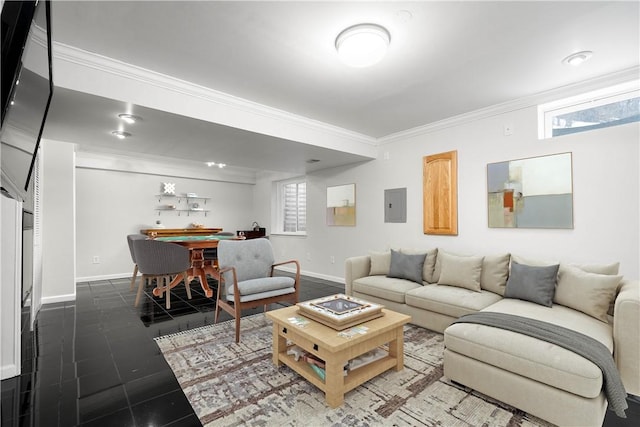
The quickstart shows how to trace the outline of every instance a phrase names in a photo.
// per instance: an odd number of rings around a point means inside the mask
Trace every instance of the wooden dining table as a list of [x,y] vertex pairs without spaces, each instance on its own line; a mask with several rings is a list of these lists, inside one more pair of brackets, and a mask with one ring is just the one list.
[[[181,236],[165,236],[155,237],[154,240],[178,244],[189,249],[190,253],[191,266],[187,272],[187,280],[191,281],[193,278],[198,277],[202,288],[208,298],[213,297],[213,290],[208,286],[207,279],[208,275],[219,281],[219,276],[217,264],[213,262],[209,264],[205,262],[204,255],[204,249],[212,248],[216,248],[220,240],[242,240],[245,238],[236,236],[202,235],[185,235]],[[178,285],[182,280],[182,276],[178,275],[169,285],[170,289]],[[164,287],[156,287],[153,291],[153,296],[159,296],[165,291]]]

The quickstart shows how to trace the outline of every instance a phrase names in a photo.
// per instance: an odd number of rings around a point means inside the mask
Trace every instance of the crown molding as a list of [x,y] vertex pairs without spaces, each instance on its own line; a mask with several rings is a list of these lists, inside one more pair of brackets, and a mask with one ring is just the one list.
[[248,114],[256,115],[312,130],[321,132],[373,147],[407,139],[491,117],[535,106],[566,97],[637,79],[640,74],[640,67],[634,67],[539,93],[526,97],[494,105],[377,138],[372,137],[248,100],[173,77],[58,42],[54,42],[52,48],[55,59],[100,71],[160,88]]
[[499,115],[535,106],[571,96],[639,79],[640,75],[640,67],[633,67],[618,72],[612,73],[587,80],[542,92],[526,97],[498,104],[455,116],[435,122],[398,132],[378,139],[379,145],[382,145],[424,135],[448,128],[454,127]]
[[157,87],[187,96],[196,98],[242,112],[257,115],[271,119],[289,123],[296,126],[335,135],[337,137],[376,147],[378,139],[319,121],[251,101],[160,73],[58,42],[54,42],[52,47],[54,59],[78,65]]

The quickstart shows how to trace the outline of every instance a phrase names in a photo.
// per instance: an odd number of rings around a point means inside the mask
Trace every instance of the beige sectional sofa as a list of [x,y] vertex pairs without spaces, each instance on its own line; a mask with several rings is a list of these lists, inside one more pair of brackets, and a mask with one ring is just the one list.
[[412,316],[412,323],[444,334],[445,343],[444,364],[445,377],[558,425],[601,425],[607,409],[602,372],[594,363],[565,348],[518,333],[494,327],[470,323],[452,323],[462,315],[483,311],[511,314],[547,322],[582,333],[602,343],[611,351],[627,393],[640,396],[640,285],[638,280],[627,280],[618,275],[618,264],[578,266],[563,263],[528,260],[509,255],[463,256],[440,250],[401,250],[386,252],[371,252],[367,255],[347,259],[345,265],[346,293]]

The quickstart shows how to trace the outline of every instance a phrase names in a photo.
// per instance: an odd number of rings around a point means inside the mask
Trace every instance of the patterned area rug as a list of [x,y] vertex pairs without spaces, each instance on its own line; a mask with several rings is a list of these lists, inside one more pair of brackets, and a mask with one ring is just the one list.
[[276,367],[272,361],[272,324],[262,314],[241,319],[241,343],[234,343],[234,325],[232,321],[156,338],[157,343],[176,376],[183,390],[203,425],[208,426],[417,426],[545,426],[550,425],[537,418],[449,381],[442,373],[443,335],[412,325],[405,326],[405,369],[399,372],[390,370],[347,393],[342,407],[332,409],[325,405],[324,394],[286,366]]

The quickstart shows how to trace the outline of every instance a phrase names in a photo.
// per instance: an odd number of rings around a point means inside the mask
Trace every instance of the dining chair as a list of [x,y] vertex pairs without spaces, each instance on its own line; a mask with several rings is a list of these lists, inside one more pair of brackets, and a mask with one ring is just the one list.
[[189,250],[185,247],[174,243],[163,242],[154,240],[133,240],[133,246],[139,272],[142,274],[135,301],[134,306],[138,305],[145,283],[151,283],[155,278],[156,282],[156,287],[160,290],[160,294],[166,293],[166,308],[170,310],[170,286],[171,276],[182,275],[186,287],[188,299],[191,299],[191,295],[187,271],[191,265]]
[[[236,344],[240,339],[240,322],[242,310],[263,305],[266,312],[268,304],[279,302],[290,302],[294,304],[299,301],[300,265],[297,260],[292,260],[274,263],[274,255],[272,246],[269,240],[264,238],[246,240],[221,240],[218,245],[217,251],[220,277],[220,282],[218,286],[217,301],[214,323],[218,321],[220,310],[227,312],[235,319],[235,338]],[[294,264],[296,269],[295,277],[283,276],[274,276],[274,268],[286,264]]]
[[134,289],[135,282],[137,278],[138,271],[138,267],[133,246],[133,240],[142,240],[147,238],[147,236],[142,234],[131,234],[127,236],[127,241],[130,252],[131,258],[134,264],[134,268],[132,277],[130,285],[130,292]]

